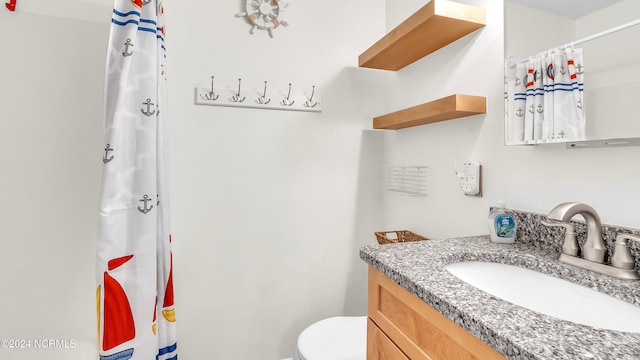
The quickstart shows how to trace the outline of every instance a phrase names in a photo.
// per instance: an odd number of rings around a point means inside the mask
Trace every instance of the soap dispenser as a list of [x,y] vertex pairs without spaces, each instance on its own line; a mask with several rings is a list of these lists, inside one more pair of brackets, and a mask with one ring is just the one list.
[[513,244],[515,241],[517,226],[515,219],[511,214],[507,213],[503,202],[499,202],[497,207],[492,208],[489,214],[489,220],[488,218],[491,241],[495,243],[509,244]]

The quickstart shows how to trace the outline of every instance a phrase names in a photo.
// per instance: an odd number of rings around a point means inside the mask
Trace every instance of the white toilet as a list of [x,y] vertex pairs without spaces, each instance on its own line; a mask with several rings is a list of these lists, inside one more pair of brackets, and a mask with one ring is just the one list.
[[302,331],[298,338],[293,360],[366,360],[367,316],[339,316],[325,319],[312,324]]

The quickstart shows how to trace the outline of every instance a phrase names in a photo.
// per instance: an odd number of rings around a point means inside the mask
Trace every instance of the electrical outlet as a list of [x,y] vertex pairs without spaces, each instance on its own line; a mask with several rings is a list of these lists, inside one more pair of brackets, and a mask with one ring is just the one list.
[[460,186],[465,195],[474,196],[482,196],[481,189],[481,165],[477,162],[471,161],[464,162],[462,171],[458,173],[460,180]]

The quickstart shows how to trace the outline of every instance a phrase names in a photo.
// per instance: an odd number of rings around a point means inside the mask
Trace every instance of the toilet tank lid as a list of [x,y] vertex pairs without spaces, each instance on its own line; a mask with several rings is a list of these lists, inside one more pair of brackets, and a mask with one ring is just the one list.
[[366,355],[367,316],[340,316],[325,319],[317,322],[308,327],[299,335],[297,343],[297,352],[307,360],[323,359],[350,360],[365,359]]

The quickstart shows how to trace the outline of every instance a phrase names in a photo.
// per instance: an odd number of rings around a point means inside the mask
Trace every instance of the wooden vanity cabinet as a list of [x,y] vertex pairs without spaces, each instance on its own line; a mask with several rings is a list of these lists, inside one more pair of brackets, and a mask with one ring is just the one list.
[[369,317],[367,328],[367,360],[410,360],[376,325]]
[[418,298],[372,267],[369,267],[368,282],[368,305],[367,360],[463,360],[467,359],[488,360],[498,359],[507,360],[504,356],[447,318]]

